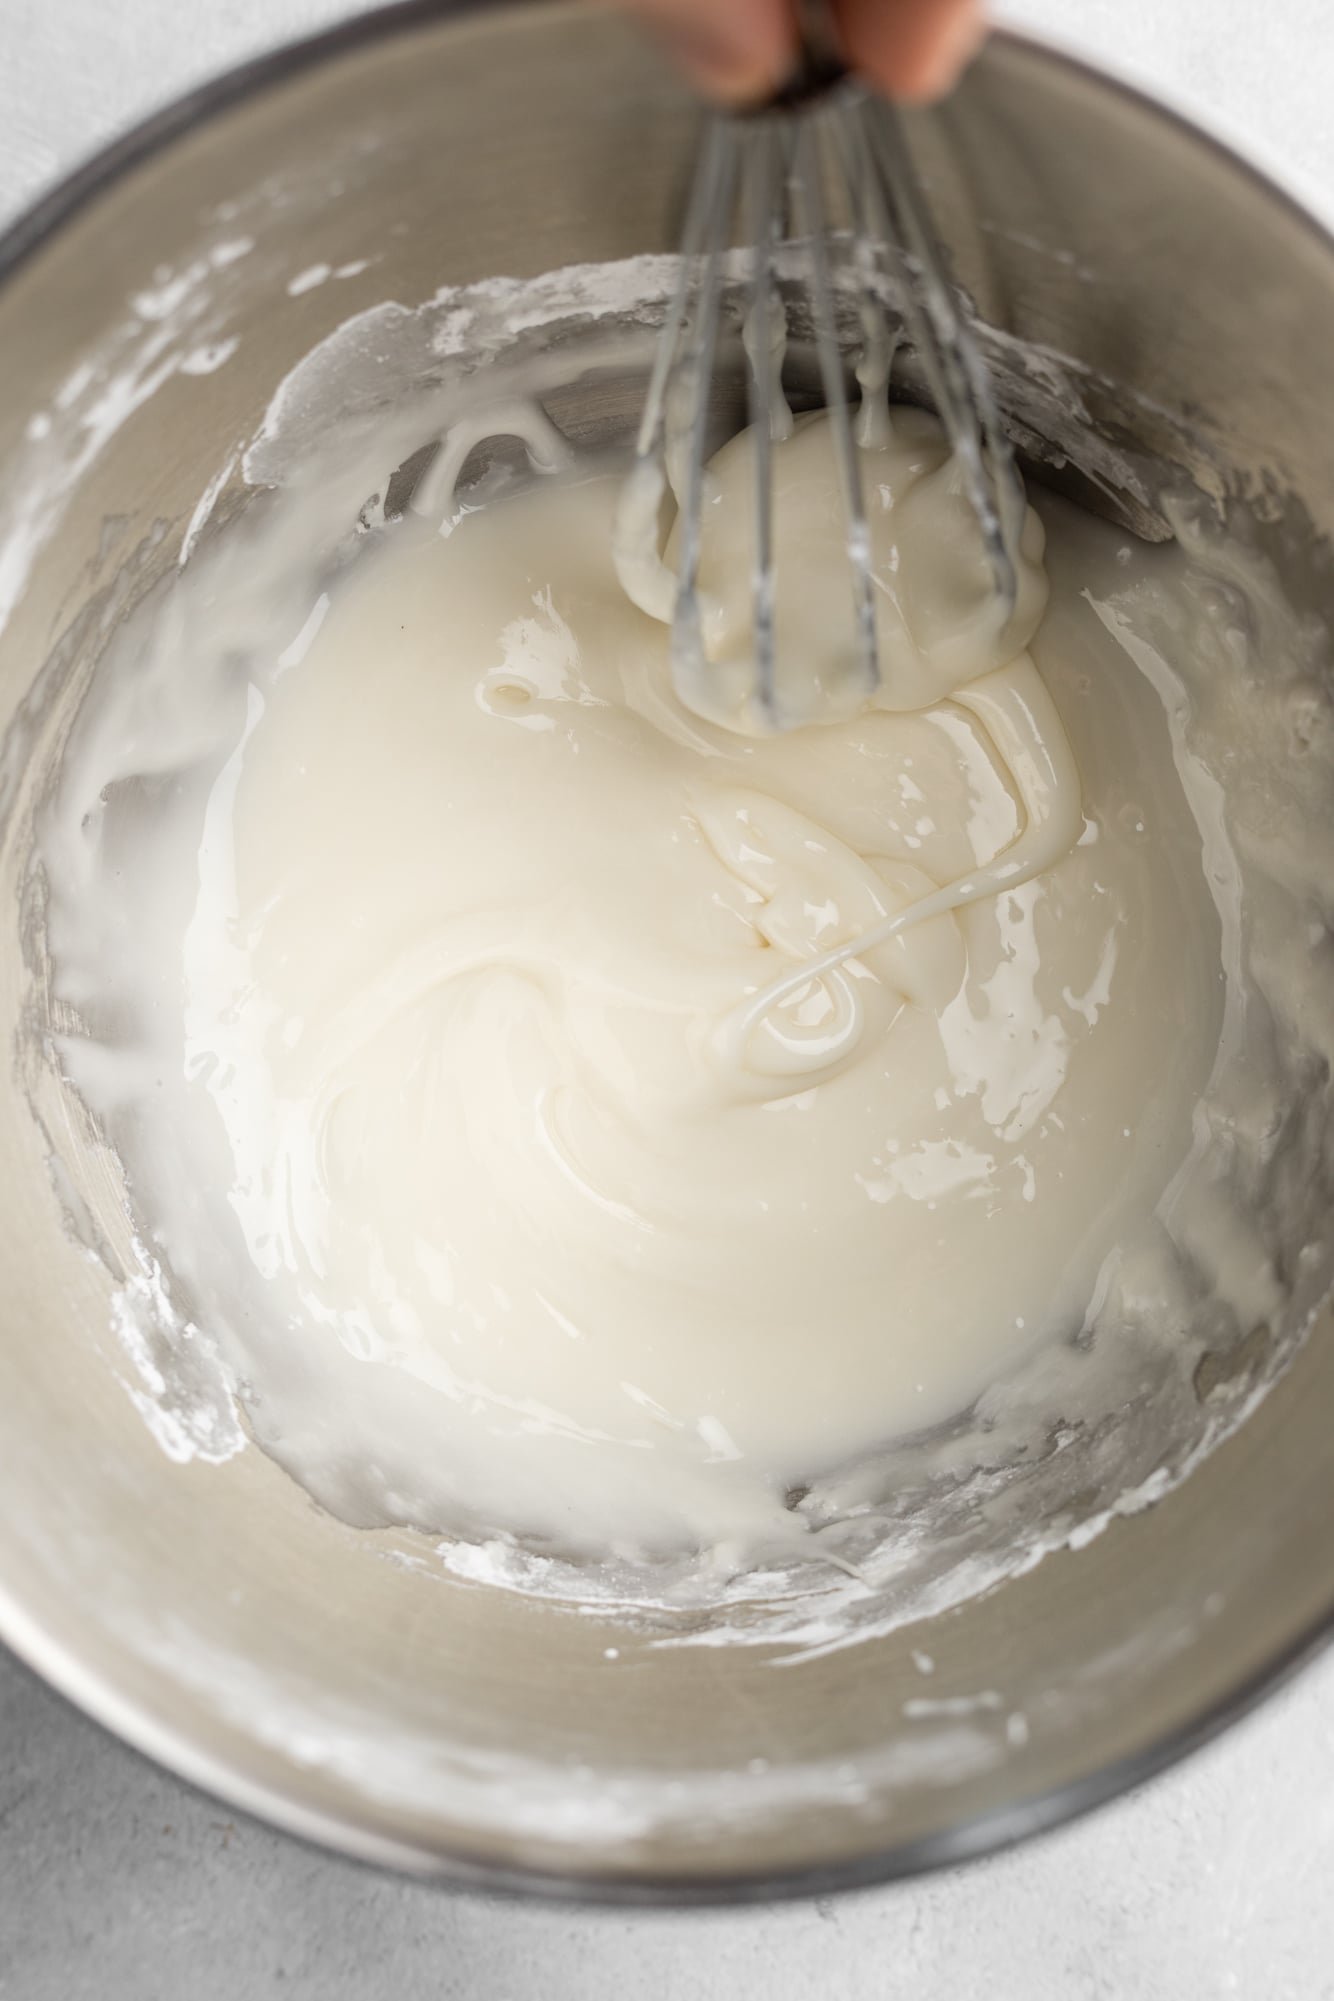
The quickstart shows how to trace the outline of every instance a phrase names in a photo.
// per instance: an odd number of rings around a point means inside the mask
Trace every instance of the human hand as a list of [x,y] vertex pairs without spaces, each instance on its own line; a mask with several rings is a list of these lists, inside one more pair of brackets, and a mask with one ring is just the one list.
[[[783,85],[795,65],[797,36],[794,0],[615,0],[657,34],[697,86],[720,102],[739,104],[762,99]],[[832,12],[848,63],[888,95],[903,101],[931,100],[947,91],[982,39],[983,25],[977,0],[832,0]]]

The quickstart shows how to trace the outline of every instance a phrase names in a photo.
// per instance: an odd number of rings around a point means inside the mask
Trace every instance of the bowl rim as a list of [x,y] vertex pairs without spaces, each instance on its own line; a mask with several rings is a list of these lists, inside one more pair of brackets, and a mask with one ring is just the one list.
[[[755,1871],[642,1873],[502,1863],[467,1849],[396,1840],[343,1816],[304,1805],[280,1788],[246,1776],[138,1702],[107,1686],[67,1645],[57,1641],[0,1585],[0,1644],[38,1681],[63,1696],[112,1738],[207,1797],[323,1852],[459,1890],[479,1890],[572,1904],[654,1908],[752,1905],[880,1886],[982,1858],[1079,1818],[1175,1764],[1219,1735],[1289,1680],[1334,1638],[1334,1569],[1326,1606],[1260,1666],[1192,1719],[1134,1752],[1072,1780],[972,1816],[932,1836],[894,1843],[847,1862]],[[146,115],[59,179],[0,232],[0,289],[104,191],[179,139],[243,101],[384,38],[476,14],[532,4],[532,0],[394,0],[226,69]],[[1171,124],[1247,176],[1334,256],[1334,206],[1240,135],[1162,92],[1083,55],[1060,39],[1000,25],[991,39],[1065,74],[1088,80]]]

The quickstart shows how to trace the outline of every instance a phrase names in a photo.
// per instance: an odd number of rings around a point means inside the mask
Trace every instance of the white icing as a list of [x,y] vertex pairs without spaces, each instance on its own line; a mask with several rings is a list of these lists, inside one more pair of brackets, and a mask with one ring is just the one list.
[[[814,1518],[787,1495],[966,1408],[996,1376],[1082,1322],[1108,1254],[1144,1233],[1171,1172],[1185,1159],[1220,1020],[1216,915],[1202,873],[1162,866],[1164,852],[1197,843],[1149,684],[1108,680],[1078,723],[1090,822],[1058,709],[1027,652],[1008,658],[933,424],[908,413],[866,458],[878,488],[877,553],[894,585],[882,696],[801,731],[757,740],[690,715],[670,692],[664,632],[621,597],[610,560],[614,481],[546,481],[475,512],[451,506],[447,541],[411,516],[381,533],[375,554],[320,592],[295,630],[264,609],[303,558],[301,509],[258,532],[227,580],[184,581],[149,676],[91,710],[46,841],[81,850],[97,907],[58,894],[52,944],[67,999],[120,993],[144,1027],[130,1048],[71,1041],[65,1058],[90,1103],[122,1123],[140,1211],[200,1320],[221,1330],[257,1436],[321,1497],[353,1519],[507,1533],[542,1549],[635,1559],[711,1549],[723,1570],[811,1547]],[[844,564],[814,424],[778,449],[778,534],[801,590],[778,624],[791,658],[822,664]],[[156,805],[108,881],[96,801],[131,774],[173,768],[189,743],[195,776]],[[745,443],[715,467],[708,561],[724,647],[745,616],[729,599]],[[1187,1008],[1198,1032],[1165,1086],[1156,1057],[1165,1009]],[[478,434],[448,440],[425,491],[433,513]],[[1026,637],[1044,598],[1037,520],[1027,529]],[[227,666],[240,619],[258,640],[242,675]],[[536,435],[507,411],[492,428]]]

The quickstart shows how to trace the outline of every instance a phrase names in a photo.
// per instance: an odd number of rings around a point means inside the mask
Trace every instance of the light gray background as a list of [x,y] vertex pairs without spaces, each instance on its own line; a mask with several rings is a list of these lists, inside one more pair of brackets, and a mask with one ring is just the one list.
[[[103,1735],[0,1653],[0,1998],[11,2001],[427,2001],[576,2001],[663,1996],[745,2001],[1193,2001],[1233,1995],[1264,2001],[1334,2001],[1334,1657],[1328,1656],[1216,1746],[1092,1819],[996,1860],[894,1890],[746,1913],[679,1917],[583,1913],[447,1895],[362,1872],[246,1823],[184,1789]],[[334,0],[0,0],[0,223],[106,137],[211,71],[355,10]],[[1334,207],[1334,22],[1327,0],[1011,0],[1006,18],[1044,30],[1218,119]]]

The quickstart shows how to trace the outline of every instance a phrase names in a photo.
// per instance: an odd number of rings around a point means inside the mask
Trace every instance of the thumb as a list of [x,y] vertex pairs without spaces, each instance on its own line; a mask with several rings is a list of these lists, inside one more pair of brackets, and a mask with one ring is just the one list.
[[792,68],[797,34],[789,0],[613,0],[624,11],[638,18],[653,33],[689,78],[701,91],[721,102],[738,105],[761,100],[781,86]]
[[928,101],[946,94],[981,43],[986,29],[976,0],[837,0],[836,13],[847,56],[852,65],[888,95],[903,101]]

